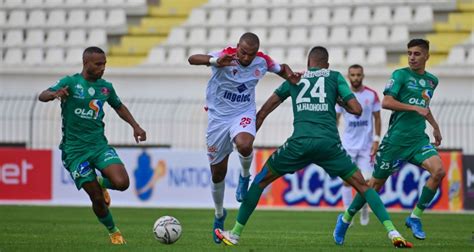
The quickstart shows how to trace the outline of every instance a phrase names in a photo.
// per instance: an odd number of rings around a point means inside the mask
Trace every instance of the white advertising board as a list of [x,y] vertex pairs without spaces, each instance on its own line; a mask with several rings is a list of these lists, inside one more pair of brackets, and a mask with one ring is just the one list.
[[[130,187],[124,192],[109,190],[113,206],[168,207],[179,207],[210,208],[214,207],[211,195],[211,175],[207,156],[205,151],[193,151],[152,148],[145,149],[131,148],[117,148],[117,152],[124,163],[130,178]],[[90,205],[90,200],[85,192],[77,190],[69,174],[64,168],[61,161],[61,152],[58,150],[53,152],[53,195],[51,203],[62,205]],[[240,205],[235,199],[235,192],[240,171],[240,163],[236,153],[232,153],[229,159],[229,164],[227,173],[224,206],[228,208],[235,208]]]

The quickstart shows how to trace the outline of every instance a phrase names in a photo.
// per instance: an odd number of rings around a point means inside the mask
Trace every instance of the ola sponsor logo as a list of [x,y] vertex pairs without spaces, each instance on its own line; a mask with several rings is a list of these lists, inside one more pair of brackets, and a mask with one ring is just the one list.
[[84,119],[97,119],[103,106],[103,102],[99,100],[95,99],[94,99],[89,102],[89,107],[90,109],[81,108],[77,108],[74,110],[75,114]]
[[432,96],[432,92],[429,90],[423,90],[422,92],[422,96],[425,101],[430,101],[430,100]]
[[95,114],[94,115],[94,119],[97,119],[101,110],[102,110],[103,102],[99,100],[95,99],[94,99],[89,102],[89,107],[93,110]]
[[413,98],[413,97],[409,99],[409,104],[421,106],[425,107],[426,105],[426,101],[422,99]]

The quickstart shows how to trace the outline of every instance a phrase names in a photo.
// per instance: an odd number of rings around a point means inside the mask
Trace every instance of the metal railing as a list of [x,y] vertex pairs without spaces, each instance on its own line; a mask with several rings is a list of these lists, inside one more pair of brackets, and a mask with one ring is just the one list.
[[[187,149],[205,149],[205,135],[207,124],[207,114],[204,109],[205,100],[177,99],[152,99],[132,98],[123,100],[141,126],[147,131],[148,140],[143,144],[150,146],[162,146]],[[22,145],[32,148],[55,148],[61,140],[61,119],[59,101],[47,103],[39,102],[35,96],[0,96],[0,145]],[[441,129],[443,136],[442,148],[451,148],[462,149],[465,153],[474,154],[474,101],[468,100],[453,101],[448,99],[431,103],[432,111]],[[256,146],[268,147],[281,145],[291,134],[293,129],[291,103],[287,101],[278,108],[267,118],[258,134],[255,142]],[[106,114],[105,119],[105,132],[110,144],[117,146],[135,146],[132,130],[129,125],[120,119],[107,104],[104,108]],[[383,128],[386,129],[390,112],[383,110]],[[427,130],[431,132],[429,125]]]

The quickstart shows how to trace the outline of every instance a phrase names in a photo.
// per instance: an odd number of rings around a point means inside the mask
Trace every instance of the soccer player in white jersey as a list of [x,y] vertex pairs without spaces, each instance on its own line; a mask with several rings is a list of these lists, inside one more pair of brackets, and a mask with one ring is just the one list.
[[[361,116],[356,116],[347,112],[340,106],[336,104],[337,119],[339,123],[341,114],[342,114],[344,119],[344,130],[342,139],[342,143],[347,152],[351,157],[353,162],[360,168],[365,179],[369,180],[373,171],[373,157],[377,151],[380,139],[381,129],[381,119],[380,115],[381,105],[377,93],[363,84],[364,74],[362,65],[354,64],[348,68],[348,79],[350,80],[351,88],[355,95],[358,101],[363,106],[363,112]],[[344,182],[342,189],[342,198],[344,206],[347,210],[353,200],[352,193],[352,187],[348,184]],[[360,221],[361,225],[367,225],[369,221],[369,214],[367,204],[364,205],[360,217]]]
[[220,243],[214,232],[216,228],[223,229],[226,216],[226,211],[223,206],[226,173],[229,154],[233,151],[234,143],[238,152],[242,168],[236,193],[237,201],[242,202],[248,191],[250,176],[249,171],[253,157],[253,144],[256,132],[256,127],[255,123],[256,117],[255,88],[259,80],[269,71],[277,74],[295,84],[300,80],[300,74],[294,73],[288,65],[276,63],[268,56],[259,51],[259,39],[257,35],[247,32],[241,36],[236,48],[230,47],[217,52],[213,52],[208,55],[198,54],[190,56],[188,60],[191,65],[202,65],[211,66],[212,74],[207,86],[206,97],[208,116],[208,125],[206,137],[207,145],[207,153],[211,167],[212,179],[211,187],[213,200],[215,205],[215,214],[214,225],[212,230],[214,241]]

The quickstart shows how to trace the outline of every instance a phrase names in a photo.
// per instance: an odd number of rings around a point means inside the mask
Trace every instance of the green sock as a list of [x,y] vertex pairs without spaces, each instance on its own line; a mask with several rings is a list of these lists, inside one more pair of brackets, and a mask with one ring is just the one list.
[[421,218],[422,212],[423,214],[424,209],[420,209],[419,207],[415,205],[415,206],[411,214],[411,217],[414,218]]
[[348,209],[346,210],[344,214],[343,219],[346,223],[350,223],[355,214],[365,205],[366,201],[367,200],[363,197],[358,193],[357,193]]
[[375,190],[371,188],[364,193],[364,196],[368,204],[379,220],[385,227],[388,232],[395,230],[394,226],[385,207],[379,196]]
[[395,230],[396,230],[392,221],[391,220],[387,220],[382,223],[386,229],[388,233],[389,232]]
[[421,218],[421,216],[423,212],[430,204],[434,197],[436,193],[436,190],[433,190],[425,186],[424,186],[418,202],[416,206],[412,212],[413,215],[419,218]]
[[263,189],[259,187],[257,183],[252,183],[250,188],[246,196],[239,209],[238,215],[237,217],[237,221],[232,231],[236,234],[240,235],[243,229],[251,215],[255,209],[257,205],[261,195],[263,191]]
[[118,229],[115,225],[113,219],[113,218],[110,211],[109,210],[106,216],[101,218],[99,216],[98,218],[101,223],[108,229],[109,233],[113,233],[117,231],[118,231]]
[[98,181],[101,187],[103,188],[107,188],[112,189],[113,187],[109,179],[104,177],[98,177]]
[[244,226],[245,225],[240,224],[237,220],[232,230],[231,231],[232,233],[240,236],[243,230]]

